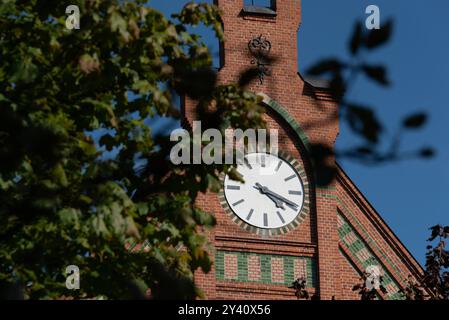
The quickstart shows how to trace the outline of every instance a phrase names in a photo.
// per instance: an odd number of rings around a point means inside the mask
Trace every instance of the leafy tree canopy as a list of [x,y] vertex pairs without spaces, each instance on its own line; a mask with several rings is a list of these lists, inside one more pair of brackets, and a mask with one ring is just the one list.
[[[175,94],[185,94],[199,101],[199,116],[205,115],[217,123],[221,129],[231,126],[245,129],[263,126],[258,99],[235,86],[217,86],[215,73],[211,70],[211,57],[200,37],[187,31],[186,26],[201,24],[211,27],[221,40],[222,31],[216,7],[205,4],[189,4],[171,21],[141,0],[75,0],[71,3],[79,6],[81,14],[81,29],[65,29],[65,3],[61,1],[7,0],[0,3],[0,225],[0,286],[20,285],[27,298],[53,298],[69,295],[80,297],[135,298],[150,289],[154,298],[192,298],[201,294],[193,285],[193,272],[199,268],[207,272],[211,265],[207,251],[207,243],[200,231],[214,225],[214,217],[193,205],[199,192],[218,191],[218,173],[233,169],[228,166],[173,166],[168,158],[170,143],[166,136],[154,137],[146,120],[156,116],[179,118],[179,111],[173,104]],[[81,288],[77,291],[68,291],[65,286],[65,267],[76,264],[81,270]],[[130,253],[124,248],[127,241],[141,242],[148,240],[148,248],[140,253]],[[105,159],[104,153],[111,150],[116,151],[113,159]],[[93,132],[101,136],[98,142],[93,137]]]

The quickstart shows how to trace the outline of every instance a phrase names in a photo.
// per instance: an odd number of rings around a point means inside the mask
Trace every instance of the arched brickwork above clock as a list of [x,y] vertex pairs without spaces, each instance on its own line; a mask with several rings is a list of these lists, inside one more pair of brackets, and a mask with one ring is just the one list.
[[297,137],[299,141],[301,141],[304,147],[309,152],[311,148],[310,140],[306,132],[302,128],[300,124],[296,121],[294,117],[282,106],[266,94],[264,93],[258,93],[258,95],[263,97],[262,103],[273,111],[283,119],[290,127]]

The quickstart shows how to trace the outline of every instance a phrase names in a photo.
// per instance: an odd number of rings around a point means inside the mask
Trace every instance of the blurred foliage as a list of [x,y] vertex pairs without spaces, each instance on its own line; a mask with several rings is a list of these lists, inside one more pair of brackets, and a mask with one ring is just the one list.
[[[407,151],[401,150],[400,145],[403,134],[408,131],[421,129],[426,125],[428,118],[426,113],[421,112],[405,116],[403,121],[398,127],[397,131],[392,135],[391,140],[385,136],[386,130],[385,126],[378,117],[374,106],[356,103],[349,99],[350,91],[359,77],[363,76],[378,85],[384,87],[389,87],[391,83],[387,68],[381,64],[372,64],[367,62],[366,55],[387,44],[391,39],[394,28],[393,20],[389,20],[378,29],[366,30],[360,22],[355,22],[353,33],[348,42],[348,50],[351,58],[347,61],[336,57],[330,57],[319,61],[308,69],[307,73],[314,77],[328,77],[330,89],[339,105],[339,113],[332,116],[339,116],[340,120],[346,123],[353,134],[360,138],[360,144],[344,150],[336,150],[335,155],[340,158],[345,158],[371,165],[418,157],[426,159],[433,157],[435,153],[431,147],[425,146],[417,150]],[[315,155],[316,163],[321,163],[334,150],[327,150],[327,146],[314,146],[317,151]],[[325,185],[329,183],[333,175],[326,175],[319,183]],[[324,166],[323,170],[328,171],[332,169]]]
[[295,280],[288,288],[296,290],[295,291],[295,295],[298,300],[308,300],[311,298],[309,293],[307,289],[307,281],[304,277],[300,277]]
[[424,287],[410,275],[409,275],[404,288],[399,290],[400,294],[401,293],[405,300],[411,301],[412,300],[425,300],[427,296]]
[[420,279],[415,279],[411,276],[409,276],[405,286],[401,292],[406,300],[449,300],[449,252],[446,248],[446,239],[449,239],[449,226],[436,225],[430,228],[431,232],[428,242],[437,242],[433,245],[427,245],[426,261],[424,273]]
[[[232,169],[228,166],[173,166],[168,157],[171,144],[167,137],[152,137],[151,129],[144,121],[155,116],[179,118],[179,111],[172,103],[175,94],[184,94],[198,100],[200,109],[207,111],[207,106],[214,106],[215,111],[204,114],[215,119],[222,129],[231,126],[243,128],[264,126],[257,97],[234,86],[218,87],[215,82],[216,76],[211,67],[211,57],[200,37],[187,31],[187,26],[201,24],[212,27],[220,40],[223,34],[216,6],[190,3],[170,21],[159,12],[145,5],[146,1],[94,0],[72,0],[71,4],[78,5],[81,13],[80,30],[65,29],[65,1],[9,0],[0,3],[0,225],[0,287],[12,289],[3,295],[22,291],[25,298],[56,298],[60,297],[89,298],[100,296],[108,298],[142,298],[150,291],[153,298],[194,298],[202,295],[193,284],[193,274],[197,268],[207,272],[211,266],[203,230],[214,225],[214,217],[193,205],[199,192],[216,191],[220,173]],[[81,275],[81,290],[69,291],[65,286],[65,267],[73,264],[79,266]],[[131,253],[124,248],[127,241],[142,242],[146,240],[147,252]],[[115,156],[108,160],[103,156],[107,150],[115,150]],[[101,132],[98,144],[93,138]]]
[[431,293],[430,298],[436,300],[449,300],[449,252],[446,248],[446,242],[449,237],[449,226],[437,225],[431,228],[431,237],[427,240],[430,242],[437,240],[436,246],[429,245],[427,248],[425,271],[422,283]]

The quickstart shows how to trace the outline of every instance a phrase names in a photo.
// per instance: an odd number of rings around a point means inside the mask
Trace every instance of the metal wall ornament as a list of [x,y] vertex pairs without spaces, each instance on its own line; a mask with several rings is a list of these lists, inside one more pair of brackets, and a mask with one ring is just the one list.
[[271,42],[261,35],[256,37],[249,41],[248,46],[250,52],[253,57],[250,64],[255,64],[258,71],[259,80],[261,85],[264,83],[265,76],[270,76],[270,73],[267,67],[270,65],[268,56],[271,50]]

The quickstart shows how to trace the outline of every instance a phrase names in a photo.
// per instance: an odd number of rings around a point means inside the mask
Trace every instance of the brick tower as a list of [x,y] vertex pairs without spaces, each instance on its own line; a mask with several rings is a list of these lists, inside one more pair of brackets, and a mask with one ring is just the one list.
[[[218,225],[207,235],[213,246],[211,255],[214,259],[214,267],[207,275],[199,272],[195,275],[195,282],[204,292],[207,299],[295,299],[294,291],[288,287],[297,277],[304,277],[307,281],[308,291],[324,299],[358,299],[358,295],[351,290],[367,267],[374,265],[381,269],[388,293],[379,295],[380,299],[400,299],[399,289],[403,287],[408,274],[417,277],[422,271],[419,265],[338,165],[331,156],[327,160],[329,165],[334,167],[337,173],[335,180],[325,187],[318,186],[310,152],[311,144],[318,144],[333,148],[338,132],[338,106],[326,88],[303,79],[298,72],[297,32],[301,23],[301,0],[272,0],[269,6],[245,5],[244,0],[215,0],[216,5],[221,9],[226,42],[221,47],[221,67],[219,73],[219,81],[224,84],[237,82],[240,74],[253,65],[259,68],[259,76],[249,84],[248,89],[261,95],[266,112],[265,118],[270,128],[279,130],[279,146],[284,158],[296,171],[302,182],[303,204],[297,218],[289,224],[272,230],[255,226],[235,215],[234,205],[238,205],[239,201],[232,203],[227,199],[225,186],[220,194],[204,194],[198,200],[198,205],[208,212],[214,212]],[[193,104],[186,100],[183,109],[186,121],[193,121]],[[265,65],[265,53],[272,58],[269,65]],[[257,50],[264,50],[264,54],[257,59]]]

